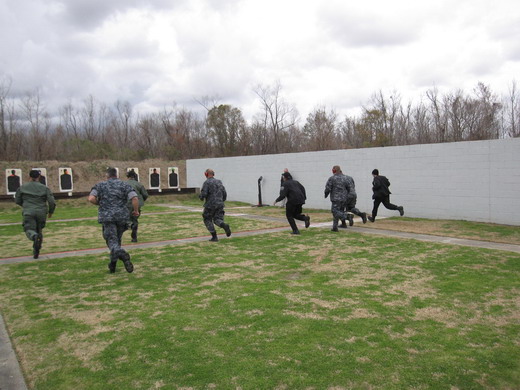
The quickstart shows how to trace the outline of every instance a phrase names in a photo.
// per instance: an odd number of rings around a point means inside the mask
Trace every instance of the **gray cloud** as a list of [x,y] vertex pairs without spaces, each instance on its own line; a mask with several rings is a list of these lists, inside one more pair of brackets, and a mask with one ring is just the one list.
[[378,12],[371,8],[352,8],[348,6],[339,8],[333,3],[328,3],[319,11],[319,19],[320,27],[329,32],[330,39],[339,41],[343,46],[387,46],[402,45],[416,40],[420,29],[420,23],[418,19],[407,17],[406,12],[401,14],[397,8],[394,12]]
[[313,0],[265,0],[261,3],[252,0],[150,1],[128,0],[7,0],[0,3],[0,35],[9,39],[0,39],[0,74],[13,77],[13,91],[19,94],[39,88],[50,110],[71,100],[80,101],[90,95],[111,105],[115,100],[127,100],[140,107],[160,109],[175,102],[181,107],[200,108],[194,99],[206,95],[219,95],[222,103],[228,103],[244,109],[251,118],[259,104],[252,90],[254,85],[281,82],[285,100],[296,105],[303,119],[316,106],[337,107],[339,113],[360,107],[376,90],[396,90],[410,96],[435,85],[455,89],[474,85],[481,80],[499,88],[520,74],[520,17],[518,8],[512,0],[502,0],[491,6],[487,0],[472,0],[423,2],[370,0],[360,3],[331,0],[324,2]]
[[61,1],[57,2],[61,11],[56,13],[55,19],[81,29],[91,29],[99,26],[108,18],[118,13],[123,13],[128,10],[133,9],[166,10],[170,10],[183,4],[184,0],[171,1],[165,0],[143,1],[145,0],[75,0],[71,1]]

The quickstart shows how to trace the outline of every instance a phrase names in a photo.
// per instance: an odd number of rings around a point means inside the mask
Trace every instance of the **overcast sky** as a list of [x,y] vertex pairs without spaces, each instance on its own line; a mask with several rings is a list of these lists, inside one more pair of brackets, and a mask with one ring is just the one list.
[[442,92],[460,89],[470,93],[480,80],[494,91],[505,96],[513,80],[520,81],[520,2],[516,0],[409,0],[322,0],[162,0],[150,1],[128,0],[2,0],[0,4],[0,75],[12,78],[11,95],[37,89],[50,110],[70,102],[81,102],[90,95],[99,101],[110,104],[118,100],[131,102],[138,111],[157,111],[173,103],[189,109],[201,108],[194,100],[204,96],[220,96],[219,102],[239,107],[248,121],[260,108],[254,86],[281,84],[283,99],[296,106],[302,120],[316,107],[334,109],[340,114],[353,114],[379,89],[388,95],[395,91],[417,103],[426,90],[436,87]]

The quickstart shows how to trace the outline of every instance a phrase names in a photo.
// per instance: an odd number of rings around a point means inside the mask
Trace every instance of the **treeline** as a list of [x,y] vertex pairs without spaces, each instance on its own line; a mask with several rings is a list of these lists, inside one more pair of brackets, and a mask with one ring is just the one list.
[[79,106],[68,104],[53,113],[48,112],[37,91],[21,97],[10,97],[10,80],[4,78],[0,83],[0,160],[8,161],[27,160],[49,160],[88,161],[102,159],[130,160],[135,161],[156,158],[171,160],[241,155],[251,155],[352,148],[493,139],[520,136],[520,94],[514,81],[507,96],[498,96],[487,86],[480,82],[470,94],[460,90],[444,94],[435,89],[428,90],[419,102],[404,104],[399,94],[385,95],[381,92],[375,93],[358,116],[339,117],[333,108],[317,107],[304,119],[300,119],[294,107],[283,98],[280,83],[273,86],[259,86],[254,89],[259,101],[259,110],[250,124],[245,120],[240,109],[210,98],[203,98],[198,103],[207,110],[205,115],[174,106],[149,114],[135,114],[130,103],[118,101],[110,106],[90,96]]

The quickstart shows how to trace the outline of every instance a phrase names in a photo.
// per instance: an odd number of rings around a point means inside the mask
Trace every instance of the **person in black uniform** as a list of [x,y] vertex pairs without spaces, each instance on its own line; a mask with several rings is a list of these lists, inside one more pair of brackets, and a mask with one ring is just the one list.
[[283,184],[281,188],[279,197],[275,200],[274,205],[278,202],[286,198],[287,200],[286,207],[286,216],[292,230],[292,234],[301,234],[295,222],[295,219],[305,221],[305,226],[307,229],[310,225],[310,217],[302,214],[302,207],[306,199],[306,192],[304,186],[297,181],[292,179],[290,172],[284,172],[282,176],[283,178]]
[[388,179],[384,176],[379,175],[378,169],[373,169],[372,174],[374,179],[372,184],[373,196],[374,203],[372,213],[373,214],[367,218],[371,222],[375,222],[378,210],[381,203],[389,210],[399,210],[400,216],[404,216],[404,210],[403,206],[397,206],[391,203],[390,202],[390,195],[391,193],[389,189],[390,183]]

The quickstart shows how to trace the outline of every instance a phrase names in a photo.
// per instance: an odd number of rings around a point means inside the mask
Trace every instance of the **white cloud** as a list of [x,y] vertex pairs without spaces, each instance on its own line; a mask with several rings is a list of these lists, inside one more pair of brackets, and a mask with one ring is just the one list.
[[249,120],[260,106],[252,88],[281,81],[285,101],[295,104],[303,119],[316,106],[334,107],[339,114],[353,112],[379,90],[386,92],[397,91],[405,98],[416,99],[427,89],[437,87],[449,90],[464,89],[470,91],[480,80],[498,92],[507,91],[508,84],[520,75],[520,6],[513,0],[475,0],[418,2],[409,0],[356,2],[349,0],[263,0],[194,0],[188,1],[94,0],[57,1],[37,0],[9,0],[0,4],[0,35],[10,38],[0,40],[0,74],[12,76],[14,92],[40,88],[50,108],[91,95],[109,104],[117,100],[127,100],[140,107],[160,109],[175,102],[182,106],[197,107],[194,99],[205,95],[220,96],[222,101],[240,107]]

